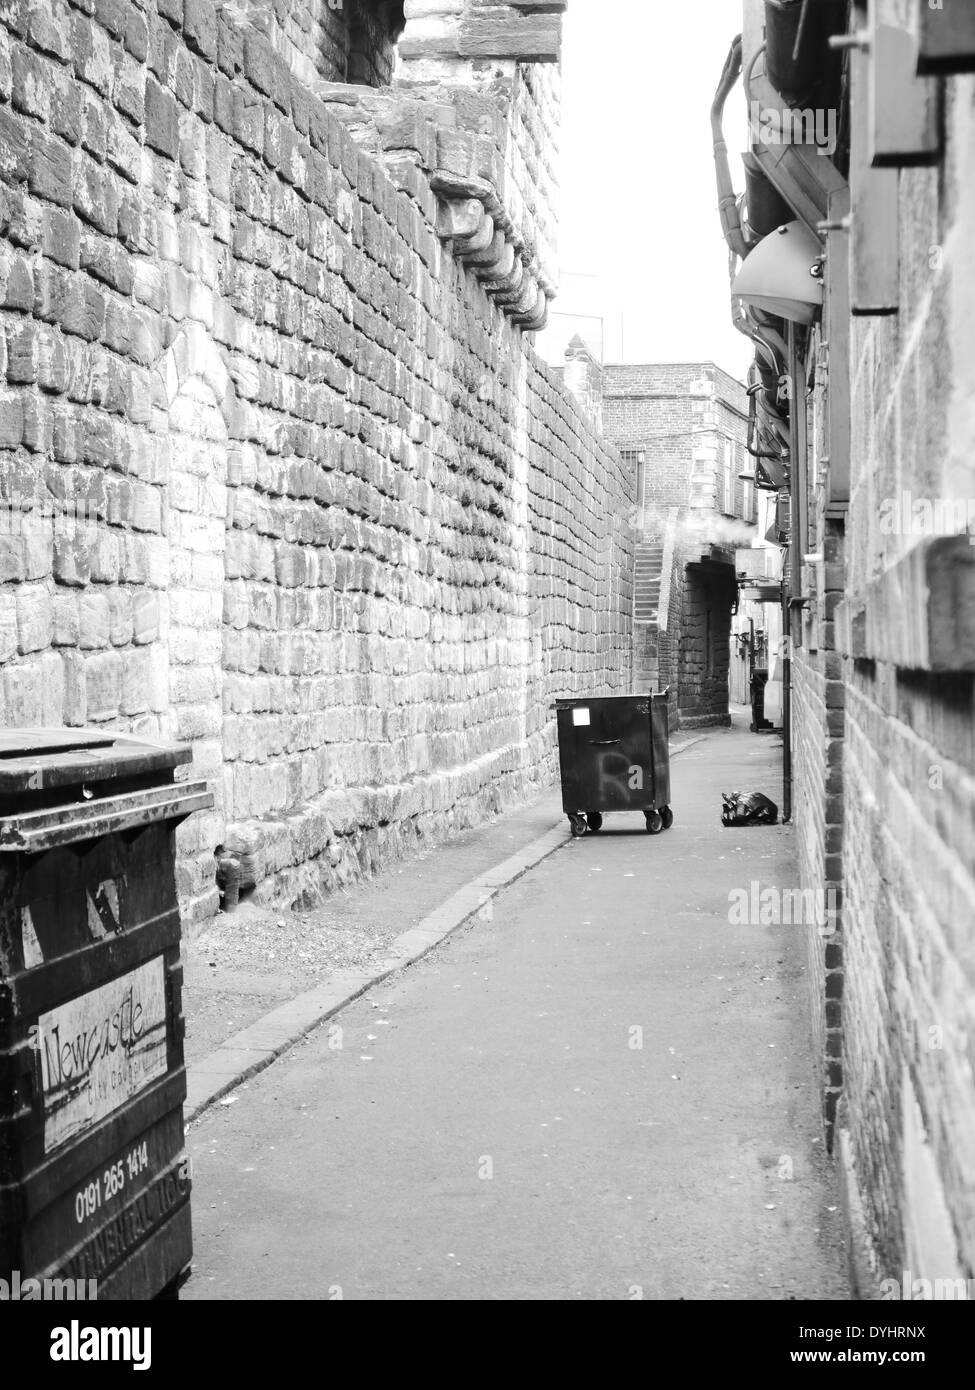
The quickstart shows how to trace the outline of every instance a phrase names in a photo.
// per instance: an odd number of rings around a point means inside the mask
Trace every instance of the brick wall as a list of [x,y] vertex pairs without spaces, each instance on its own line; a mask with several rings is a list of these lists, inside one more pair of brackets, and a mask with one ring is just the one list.
[[842,524],[827,519],[820,508],[815,533],[813,549],[824,556],[823,565],[806,575],[808,603],[802,618],[802,644],[789,644],[792,661],[793,785],[793,818],[796,828],[800,872],[804,886],[831,894],[836,911],[828,933],[813,927],[807,935],[816,1062],[822,1088],[826,1145],[832,1150],[837,1105],[842,1088],[843,928],[844,741],[846,696],[842,659],[837,650],[832,615],[842,590],[844,542]]
[[[629,665],[630,554],[606,520],[632,507],[632,479],[532,351],[510,314],[438,235],[438,198],[415,161],[387,170],[362,150],[257,31],[203,0],[69,5],[53,0],[0,10],[0,483],[11,508],[0,546],[0,720],[5,725],[92,723],[191,741],[196,772],[214,779],[218,807],[180,827],[180,888],[189,921],[214,910],[213,849],[221,839],[250,837],[267,897],[304,903],[385,858],[465,823],[553,776],[552,696],[624,688]],[[84,525],[70,525],[64,511],[82,506]]]
[[[975,423],[971,409],[975,362],[970,326],[975,305],[975,203],[970,174],[975,153],[975,79],[964,77],[945,82],[944,150],[937,166],[898,171],[899,279],[896,315],[853,319],[850,329],[852,407],[851,494],[844,526],[821,524],[816,545],[825,544],[824,562],[804,576],[812,607],[812,650],[798,654],[796,669],[797,814],[804,875],[812,887],[833,881],[839,871],[836,845],[842,844],[843,1092],[837,1118],[880,1277],[971,1278],[975,1272],[975,802],[975,651],[972,640],[971,550],[964,523],[975,514]],[[934,539],[930,522],[911,522],[911,501],[933,507],[961,503],[958,544]],[[819,962],[819,987],[827,986],[823,1034],[838,1017],[825,960]]]

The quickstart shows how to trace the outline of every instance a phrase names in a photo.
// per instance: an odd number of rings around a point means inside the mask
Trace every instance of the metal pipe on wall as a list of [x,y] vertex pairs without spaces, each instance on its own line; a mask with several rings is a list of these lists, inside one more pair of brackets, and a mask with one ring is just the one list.
[[792,728],[791,707],[792,701],[791,672],[791,639],[788,625],[790,616],[789,593],[789,586],[783,583],[783,648],[782,671],[783,759],[783,796],[782,819],[783,823],[789,823],[792,815],[792,792],[793,774],[791,740]]
[[790,821],[792,813],[793,773],[792,738],[792,665],[793,633],[794,625],[801,621],[796,601],[801,605],[801,584],[805,521],[805,397],[797,339],[797,327],[791,320],[788,324],[788,372],[790,403],[790,524],[789,573],[783,596],[783,633],[785,648],[783,659],[783,822]]

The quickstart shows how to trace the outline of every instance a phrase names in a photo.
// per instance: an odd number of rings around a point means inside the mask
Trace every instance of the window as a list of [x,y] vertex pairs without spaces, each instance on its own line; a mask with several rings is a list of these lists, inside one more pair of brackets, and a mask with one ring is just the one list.
[[742,513],[743,519],[747,522],[755,522],[755,496],[754,483],[745,479],[743,483],[743,494]]
[[[756,522],[756,500],[755,485],[753,481],[743,480],[742,487],[742,517],[747,522]],[[735,450],[740,463],[739,472],[745,472],[752,471],[749,467],[740,444]]]

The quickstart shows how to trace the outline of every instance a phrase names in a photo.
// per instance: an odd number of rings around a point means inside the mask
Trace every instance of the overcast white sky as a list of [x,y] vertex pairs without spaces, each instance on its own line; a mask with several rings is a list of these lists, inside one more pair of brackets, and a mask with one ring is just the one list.
[[[726,253],[718,219],[709,120],[710,106],[731,39],[741,30],[741,0],[571,0],[564,21],[560,242],[562,285],[549,332],[540,336],[538,347],[552,362],[560,362],[568,336],[581,329],[596,351],[603,336],[606,361],[711,361],[742,377],[752,355],[747,341],[731,327]],[[730,100],[726,128],[737,192],[742,192],[742,175],[736,155],[745,143],[745,103],[740,87]],[[569,321],[561,316],[571,310],[604,319]]]

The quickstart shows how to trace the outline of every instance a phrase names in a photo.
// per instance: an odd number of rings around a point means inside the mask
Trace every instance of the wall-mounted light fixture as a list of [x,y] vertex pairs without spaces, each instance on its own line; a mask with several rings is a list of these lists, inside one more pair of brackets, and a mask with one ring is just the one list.
[[746,304],[796,323],[812,324],[821,312],[823,301],[822,246],[818,238],[801,222],[794,221],[780,227],[760,241],[744,262],[732,285],[732,295]]

